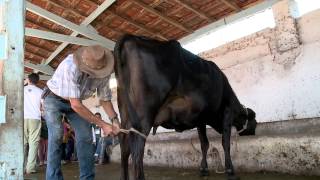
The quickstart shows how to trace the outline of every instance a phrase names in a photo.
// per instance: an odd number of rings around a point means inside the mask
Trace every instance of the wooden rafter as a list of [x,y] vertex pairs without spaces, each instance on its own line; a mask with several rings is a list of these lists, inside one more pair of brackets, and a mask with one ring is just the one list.
[[[33,59],[33,61],[39,62],[39,63],[44,59],[46,58],[44,57],[43,57],[34,53],[35,52],[32,52],[25,50],[25,55],[29,57]],[[27,59],[27,57],[24,58]]]
[[[115,15],[114,14],[110,14],[108,15],[107,16],[103,18],[99,18],[94,22],[96,23],[92,24],[97,30],[105,26],[108,26],[110,22],[111,23],[115,17]],[[115,31],[114,29],[113,31]]]
[[28,68],[36,70],[49,75],[52,75],[54,72],[53,68],[49,66],[42,64],[36,64],[32,63],[33,61],[29,59],[25,58],[24,66]]
[[40,39],[36,38],[40,41],[34,41],[34,37],[29,37],[25,36],[26,40],[27,43],[32,44],[32,45],[46,50],[50,52],[51,55],[52,51],[58,47],[60,43],[55,41],[51,41],[43,39]]
[[45,18],[69,29],[73,31],[75,31],[89,38],[98,42],[105,47],[111,49],[113,49],[115,43],[112,41],[92,31],[92,29],[90,29],[85,26],[78,25],[65,19],[38,6],[31,4],[33,3],[26,2],[26,9],[36,14]]
[[[180,6],[166,13],[168,16],[173,15],[178,12],[182,10],[183,8],[183,6]],[[161,19],[160,18],[160,20],[161,20]]]
[[[30,24],[30,25],[34,26],[39,29],[44,30],[51,31],[55,32],[55,30],[47,28],[47,27],[42,26],[38,24],[40,22],[35,22],[32,20],[30,20],[26,19],[25,22]],[[41,18],[40,16],[39,18]]]
[[152,13],[155,14],[159,17],[164,20],[170,24],[171,24],[187,32],[191,33],[192,31],[191,29],[186,27],[180,23],[166,16],[165,16],[156,10],[147,5],[143,3],[138,0],[132,0],[132,1],[140,6],[146,10],[147,10]]
[[80,14],[80,12],[79,12],[75,9],[63,7],[63,6],[51,0],[47,0],[47,3],[48,1],[49,5],[53,5],[58,7],[64,9],[64,12],[70,12],[74,13],[77,17],[86,18],[84,15]]
[[[103,12],[110,6],[114,3],[115,0],[110,0],[108,1],[104,1],[100,6],[96,8],[96,10],[91,13],[88,17],[84,19],[82,23],[79,25],[86,26],[87,26],[93,21]],[[59,55],[59,53],[63,51],[68,45],[68,43],[62,43],[62,44],[58,46],[54,52],[47,58],[45,64],[47,64],[47,65],[55,58]],[[71,35],[71,36],[75,37],[80,33],[76,32],[73,32]]]
[[212,22],[216,19],[211,19],[210,17],[203,13],[197,10],[188,4],[187,4],[184,2],[180,0],[175,0],[176,2],[180,4],[180,5],[193,12],[202,18],[207,20],[208,22]]
[[107,31],[114,32],[116,34],[123,34],[127,33],[121,30],[116,30],[112,28],[111,28],[107,25],[106,25],[99,24],[94,27],[99,31],[101,29],[106,29]]
[[117,18],[122,19],[122,20],[127,22],[135,26],[148,33],[156,37],[158,37],[163,40],[167,40],[167,38],[160,34],[149,29],[142,25],[141,24],[129,19],[130,18],[124,17],[119,15],[114,12],[109,11],[111,14],[116,16]]
[[[139,28],[135,26],[138,29],[133,32],[129,32],[132,33],[133,33],[137,35],[142,35],[144,31],[145,33],[146,31],[144,30],[146,29],[150,30],[150,29],[145,26],[147,25],[142,25],[140,22],[139,25],[141,25],[145,27],[145,29],[144,29]],[[134,21],[138,19],[139,19],[145,15],[144,10],[141,11],[137,14],[135,16],[131,16],[130,19],[132,19]],[[122,5],[121,12],[125,12],[130,10],[127,9],[132,6],[132,3],[125,3],[125,5]],[[133,25],[129,23],[123,23],[119,26],[119,28],[120,30],[122,26],[123,27],[126,24],[128,24]],[[153,34],[151,34],[153,38],[154,37],[158,37]],[[159,18],[155,19],[161,21],[161,19]],[[123,34],[127,32],[121,32]],[[152,30],[154,33],[155,31]],[[159,38],[162,39],[162,37]],[[120,13],[119,11],[118,13]]]
[[219,0],[231,8],[238,12],[239,11],[242,9],[232,0]]
[[164,0],[154,0],[154,2],[152,2],[149,6],[153,8],[156,7],[161,4]]
[[49,54],[50,54],[52,53],[53,52],[44,46],[42,46],[39,44],[37,44],[30,40],[25,39],[25,44],[27,44],[29,46],[40,49],[45,52]]
[[32,49],[37,49],[37,51],[33,52],[36,54],[40,56],[44,56],[43,55],[42,53],[39,53],[39,50],[43,51],[46,55],[46,56],[50,56],[48,55],[52,52],[45,50],[47,49],[36,47],[38,46],[34,46],[33,44],[26,42],[25,43],[27,46],[26,45],[25,49],[34,48]]
[[94,40],[83,38],[75,37],[67,35],[51,32],[35,29],[29,28],[25,28],[25,35],[28,36],[44,39],[55,41],[63,42],[67,42],[67,43],[80,45],[85,46],[95,45],[100,44],[98,45],[104,46],[104,44]]

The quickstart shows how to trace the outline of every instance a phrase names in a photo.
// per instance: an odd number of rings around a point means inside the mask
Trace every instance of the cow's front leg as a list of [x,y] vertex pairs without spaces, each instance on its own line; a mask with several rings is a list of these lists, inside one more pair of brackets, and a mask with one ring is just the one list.
[[123,180],[129,180],[128,167],[128,159],[130,154],[129,143],[128,138],[130,137],[126,134],[120,134],[119,136],[121,152],[121,175],[120,179]]
[[209,146],[209,144],[206,132],[206,127],[205,125],[197,128],[200,141],[201,145],[202,155],[202,159],[200,167],[200,175],[203,176],[208,176],[209,174],[207,162],[207,153]]
[[145,140],[144,138],[136,134],[131,133],[130,136],[130,145],[131,153],[133,168],[134,180],[144,180],[145,178],[144,176],[143,161],[144,154]]
[[239,179],[235,174],[232,163],[230,153],[230,140],[232,123],[234,116],[232,111],[227,107],[224,112],[223,127],[222,139],[222,143],[224,151],[225,157],[225,167],[228,180],[237,180]]

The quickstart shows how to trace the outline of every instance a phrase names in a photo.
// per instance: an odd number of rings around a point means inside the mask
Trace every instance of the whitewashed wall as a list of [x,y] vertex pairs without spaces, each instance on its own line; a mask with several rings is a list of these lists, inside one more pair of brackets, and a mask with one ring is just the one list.
[[276,29],[267,29],[249,36],[245,37],[209,51],[199,54],[205,58],[211,60],[217,63],[219,67],[223,69],[239,99],[245,105],[252,108],[257,112],[257,121],[262,122],[320,117],[320,14],[320,10],[310,12],[295,21],[289,14],[287,0],[273,7],[276,23]]

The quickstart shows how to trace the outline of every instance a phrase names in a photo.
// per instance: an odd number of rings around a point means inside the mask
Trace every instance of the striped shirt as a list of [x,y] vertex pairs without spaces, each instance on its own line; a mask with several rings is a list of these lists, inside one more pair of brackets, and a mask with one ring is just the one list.
[[47,83],[48,88],[55,94],[66,99],[71,98],[77,98],[83,100],[88,98],[92,96],[96,92],[99,99],[103,101],[110,101],[112,97],[112,93],[109,84],[109,80],[110,76],[103,78],[95,78],[91,77],[87,74],[80,71],[77,67],[73,60],[73,54],[68,55],[59,65],[52,77]]

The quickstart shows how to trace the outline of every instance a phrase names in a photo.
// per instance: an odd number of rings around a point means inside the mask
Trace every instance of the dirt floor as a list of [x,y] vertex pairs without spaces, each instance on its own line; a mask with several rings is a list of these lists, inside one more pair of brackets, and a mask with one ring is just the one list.
[[[226,179],[224,174],[214,174],[213,171],[209,177],[199,177],[197,170],[193,169],[183,169],[169,168],[149,167],[145,167],[145,175],[147,180],[224,180]],[[320,177],[310,176],[295,176],[280,174],[273,174],[259,173],[257,174],[239,174],[241,180],[319,180]],[[119,180],[120,174],[120,164],[113,164],[99,165],[96,166],[96,180]],[[64,179],[67,180],[79,179],[78,174],[79,174],[78,169],[78,165],[76,162],[63,165],[63,169]],[[25,180],[45,180],[45,167],[41,167],[39,173],[26,176]]]

